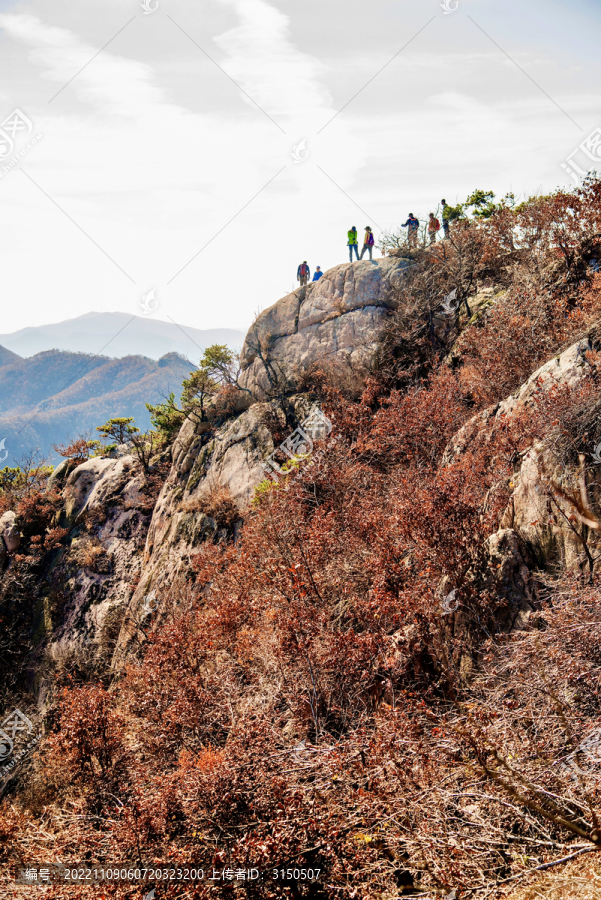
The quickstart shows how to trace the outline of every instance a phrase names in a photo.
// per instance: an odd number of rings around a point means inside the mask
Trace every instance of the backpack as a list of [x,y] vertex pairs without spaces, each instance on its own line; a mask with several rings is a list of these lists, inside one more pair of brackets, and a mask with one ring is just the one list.
[[302,264],[301,267],[301,276],[309,275],[309,269],[308,265]]
[[373,246],[375,242],[374,241],[374,237],[373,232],[369,232],[368,242],[367,240],[368,247],[369,246]]

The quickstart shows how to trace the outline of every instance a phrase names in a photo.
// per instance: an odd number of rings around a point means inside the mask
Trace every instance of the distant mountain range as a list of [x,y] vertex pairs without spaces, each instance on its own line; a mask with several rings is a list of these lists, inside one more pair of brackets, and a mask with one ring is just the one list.
[[17,465],[24,455],[36,450],[54,464],[61,458],[52,449],[54,444],[61,445],[80,435],[88,434],[93,438],[98,438],[95,428],[114,416],[132,416],[138,428],[145,431],[150,425],[150,416],[145,404],[161,402],[172,390],[179,400],[182,382],[194,368],[189,361],[175,353],[168,354],[156,361],[140,356],[129,356],[119,359],[53,350],[40,353],[28,359],[23,359],[0,347],[0,467]]
[[151,424],[146,404],[160,403],[172,390],[179,401],[182,384],[199,361],[204,349],[214,343],[226,344],[233,349],[241,348],[245,333],[232,329],[202,330],[119,313],[90,313],[57,324],[27,328],[9,335],[0,335],[0,467],[17,465],[24,455],[36,450],[55,464],[60,458],[52,448],[54,444],[62,445],[82,434],[97,438],[96,428],[115,416],[132,416],[138,428],[145,431]]
[[179,400],[182,381],[188,377],[193,367],[189,361],[175,353],[168,354],[157,361],[140,356],[129,356],[119,359],[53,350],[40,353],[28,359],[23,359],[0,347],[0,461],[0,467],[18,464],[24,455],[36,450],[55,464],[60,458],[52,449],[54,444],[64,444],[83,433],[98,438],[95,428],[115,416],[132,416],[139,430],[146,430],[150,424],[150,416],[145,403],[157,404],[173,391]]
[[[116,359],[136,354],[157,360],[169,353],[175,352],[197,363],[205,348],[213,344],[226,344],[233,349],[241,348],[245,335],[243,331],[232,329],[215,329],[201,330],[184,325],[117,312],[105,313],[91,312],[75,318],[54,324],[29,327],[9,334],[0,334],[0,345],[21,357],[30,357],[42,352],[55,349],[90,354],[102,354]],[[0,366],[4,362],[0,353]]]

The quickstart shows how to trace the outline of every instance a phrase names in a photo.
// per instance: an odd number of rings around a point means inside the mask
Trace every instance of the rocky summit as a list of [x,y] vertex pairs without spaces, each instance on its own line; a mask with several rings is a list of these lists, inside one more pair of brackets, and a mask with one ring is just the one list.
[[318,282],[301,287],[261,313],[247,335],[241,354],[242,372],[240,384],[259,398],[269,395],[278,379],[286,377],[292,384],[308,366],[319,361],[335,367],[358,368],[367,360],[387,316],[394,307],[393,291],[410,262],[405,259],[384,258],[379,260],[340,265],[326,272]]

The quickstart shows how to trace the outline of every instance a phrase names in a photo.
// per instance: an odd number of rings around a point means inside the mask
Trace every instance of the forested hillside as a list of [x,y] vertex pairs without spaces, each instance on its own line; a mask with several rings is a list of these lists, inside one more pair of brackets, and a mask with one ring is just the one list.
[[0,436],[8,453],[7,464],[15,465],[31,451],[39,451],[40,458],[58,459],[52,445],[63,444],[76,435],[89,432],[95,434],[95,428],[112,416],[133,416],[143,430],[151,424],[146,403],[159,403],[172,391],[179,391],[183,380],[188,377],[193,366],[188,360],[173,353],[165,355],[158,362],[144,357],[130,356],[120,359],[54,350],[50,350],[26,359],[15,357],[0,365]]

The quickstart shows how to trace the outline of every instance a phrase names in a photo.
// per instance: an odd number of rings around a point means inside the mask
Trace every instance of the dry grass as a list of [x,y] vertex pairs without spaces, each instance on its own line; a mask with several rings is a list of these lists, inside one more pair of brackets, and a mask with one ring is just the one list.
[[242,516],[228,488],[222,485],[213,485],[200,497],[190,498],[185,507],[188,512],[201,512],[216,523],[218,527],[231,528]]
[[79,566],[95,573],[108,573],[110,570],[110,563],[106,551],[101,543],[97,538],[91,537],[83,537],[71,551],[71,559]]
[[566,863],[560,870],[538,873],[526,882],[505,895],[508,900],[551,900],[601,900],[601,859],[597,853],[591,853]]

